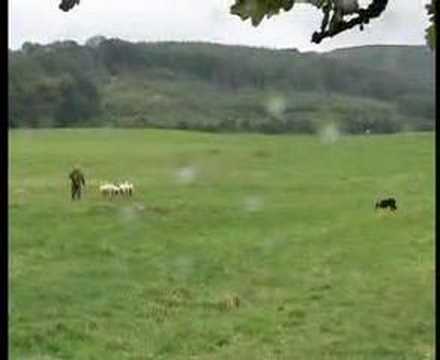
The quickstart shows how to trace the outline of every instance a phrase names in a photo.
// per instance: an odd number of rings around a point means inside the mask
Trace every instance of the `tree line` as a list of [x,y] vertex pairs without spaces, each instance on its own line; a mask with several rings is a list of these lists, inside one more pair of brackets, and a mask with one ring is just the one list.
[[[66,127],[115,126],[156,127],[221,131],[251,131],[275,133],[293,132],[308,133],[316,131],[318,121],[335,121],[348,132],[356,134],[370,128],[377,132],[395,132],[408,125],[414,130],[432,130],[434,125],[434,89],[432,55],[426,47],[362,47],[320,54],[311,52],[302,53],[294,49],[277,50],[199,43],[179,43],[175,42],[137,43],[95,36],[82,45],[70,40],[46,45],[25,43],[19,51],[9,51],[9,127]],[[282,99],[282,109],[274,112],[270,110],[271,93]]]

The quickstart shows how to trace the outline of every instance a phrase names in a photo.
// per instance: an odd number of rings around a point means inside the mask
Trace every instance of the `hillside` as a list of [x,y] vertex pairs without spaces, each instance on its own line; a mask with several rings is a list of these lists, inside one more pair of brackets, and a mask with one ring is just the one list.
[[[329,57],[337,59],[342,59],[359,62],[366,66],[396,74],[416,83],[422,82],[426,82],[424,89],[426,89],[434,86],[433,66],[434,66],[432,50],[425,46],[365,46],[346,49],[336,50],[325,54]],[[427,72],[426,69],[432,69]]]
[[71,41],[42,45],[25,43],[21,51],[9,51],[9,123],[11,127],[51,127],[102,126],[182,128],[216,131],[250,131],[276,133],[292,132],[313,133],[325,123],[332,122],[348,133],[361,133],[367,129],[379,133],[395,132],[403,129],[420,130],[432,130],[434,125],[433,58],[427,48],[418,46],[371,46],[338,50],[322,54],[292,50],[274,50],[203,43],[133,43],[116,39],[93,37],[83,47]]

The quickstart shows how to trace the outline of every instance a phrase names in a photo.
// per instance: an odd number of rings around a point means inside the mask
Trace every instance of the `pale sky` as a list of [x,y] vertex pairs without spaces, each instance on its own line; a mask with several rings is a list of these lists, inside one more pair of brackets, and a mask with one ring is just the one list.
[[[327,51],[335,48],[379,44],[418,45],[425,44],[424,31],[428,24],[428,17],[424,7],[428,0],[390,0],[387,9],[380,18],[372,20],[361,33],[357,27],[330,39],[324,39],[320,45],[312,44],[310,40],[313,32],[319,29],[322,16],[319,10],[309,5],[296,4],[291,11],[262,21],[259,27],[253,27],[248,19],[245,23],[234,15],[229,14],[229,7],[235,0],[81,0],[80,4],[66,14],[58,9],[59,0],[8,0],[9,4],[8,30],[9,48],[17,49],[26,41],[44,44],[59,40],[74,40],[81,44],[90,37],[100,35],[134,41],[201,41],[273,48],[296,48],[302,51]],[[370,2],[366,0],[360,0],[361,5]]]

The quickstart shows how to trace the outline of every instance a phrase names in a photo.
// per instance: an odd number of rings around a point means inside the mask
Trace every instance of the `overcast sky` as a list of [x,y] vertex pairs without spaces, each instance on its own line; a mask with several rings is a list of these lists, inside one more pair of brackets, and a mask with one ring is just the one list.
[[[9,48],[17,49],[26,41],[36,42],[44,44],[58,40],[72,39],[80,43],[97,34],[133,41],[204,41],[274,48],[296,48],[302,51],[325,51],[337,48],[373,44],[425,44],[424,31],[428,24],[428,18],[424,6],[427,0],[390,0],[387,8],[382,17],[371,21],[362,32],[357,27],[330,39],[325,39],[319,46],[310,42],[312,33],[319,28],[322,16],[319,10],[309,5],[298,4],[290,11],[263,21],[258,28],[252,27],[249,20],[243,22],[237,16],[229,14],[229,7],[235,0],[81,0],[81,4],[66,14],[58,9],[59,0],[9,0]],[[361,4],[370,2],[362,0]]]

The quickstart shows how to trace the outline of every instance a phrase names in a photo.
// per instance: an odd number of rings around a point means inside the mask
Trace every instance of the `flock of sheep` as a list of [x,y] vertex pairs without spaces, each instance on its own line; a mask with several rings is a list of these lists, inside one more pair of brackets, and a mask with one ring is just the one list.
[[106,198],[112,198],[119,195],[126,197],[124,196],[131,197],[133,194],[134,190],[134,186],[133,184],[126,181],[123,181],[125,182],[119,184],[107,183],[100,185],[99,190],[102,195]]

